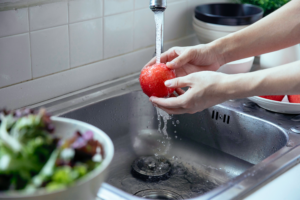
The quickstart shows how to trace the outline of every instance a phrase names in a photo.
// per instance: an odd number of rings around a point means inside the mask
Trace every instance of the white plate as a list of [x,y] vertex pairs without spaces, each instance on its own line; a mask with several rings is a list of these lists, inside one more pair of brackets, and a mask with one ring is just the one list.
[[264,109],[279,113],[290,114],[300,114],[300,104],[298,103],[280,102],[267,99],[256,96],[252,97],[248,97],[248,99],[254,102]]

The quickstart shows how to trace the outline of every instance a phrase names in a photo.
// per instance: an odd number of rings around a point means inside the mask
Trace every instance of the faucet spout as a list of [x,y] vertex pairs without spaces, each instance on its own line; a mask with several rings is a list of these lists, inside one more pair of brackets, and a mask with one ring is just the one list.
[[166,9],[167,5],[167,0],[150,0],[149,8],[150,6],[150,8],[153,12],[158,11],[164,11]]
[[[164,12],[167,7],[167,0],[150,0],[150,2],[149,6],[151,10],[155,13],[156,12]],[[161,17],[163,17],[161,25],[161,32],[160,36],[161,46],[161,51],[159,52],[163,53],[163,43],[164,39],[163,41],[164,31],[164,15]],[[155,50],[154,57],[155,57],[157,52]],[[157,38],[157,33],[156,36]]]

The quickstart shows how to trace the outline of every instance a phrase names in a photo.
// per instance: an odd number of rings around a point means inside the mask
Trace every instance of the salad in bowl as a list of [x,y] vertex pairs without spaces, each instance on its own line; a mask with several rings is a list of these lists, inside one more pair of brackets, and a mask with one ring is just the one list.
[[27,109],[12,111],[0,110],[0,199],[48,199],[95,199],[98,190],[105,178],[107,173],[108,166],[112,159],[113,155],[113,146],[111,141],[106,134],[99,129],[91,125],[75,120],[57,117],[50,117],[44,108],[37,111]]

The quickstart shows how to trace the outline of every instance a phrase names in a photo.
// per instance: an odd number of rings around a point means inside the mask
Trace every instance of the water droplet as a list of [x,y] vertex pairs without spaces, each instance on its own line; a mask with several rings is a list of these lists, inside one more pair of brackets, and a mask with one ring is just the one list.
[[177,131],[174,131],[174,133],[177,133]]
[[255,108],[256,104],[252,102],[247,102],[242,104],[244,105],[242,106],[249,108]]
[[295,127],[290,128],[291,131],[295,133],[300,134],[300,127],[299,126],[295,126]]
[[176,123],[179,124],[180,123],[179,120],[176,120]]
[[295,144],[294,143],[290,141],[286,144],[287,147],[291,147]]
[[175,139],[177,139],[177,136],[175,136]]

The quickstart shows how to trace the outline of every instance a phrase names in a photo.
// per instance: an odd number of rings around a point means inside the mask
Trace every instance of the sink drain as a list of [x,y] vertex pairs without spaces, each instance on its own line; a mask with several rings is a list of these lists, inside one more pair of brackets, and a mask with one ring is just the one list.
[[144,190],[137,192],[135,195],[139,197],[141,197],[147,199],[160,200],[164,199],[169,200],[167,199],[178,200],[182,200],[183,198],[181,196],[174,192],[166,190]]
[[132,169],[133,175],[137,176],[136,177],[149,180],[154,181],[160,180],[168,178],[169,173],[171,169],[171,164],[165,157],[161,156],[143,156],[138,158],[134,161],[132,165]]

